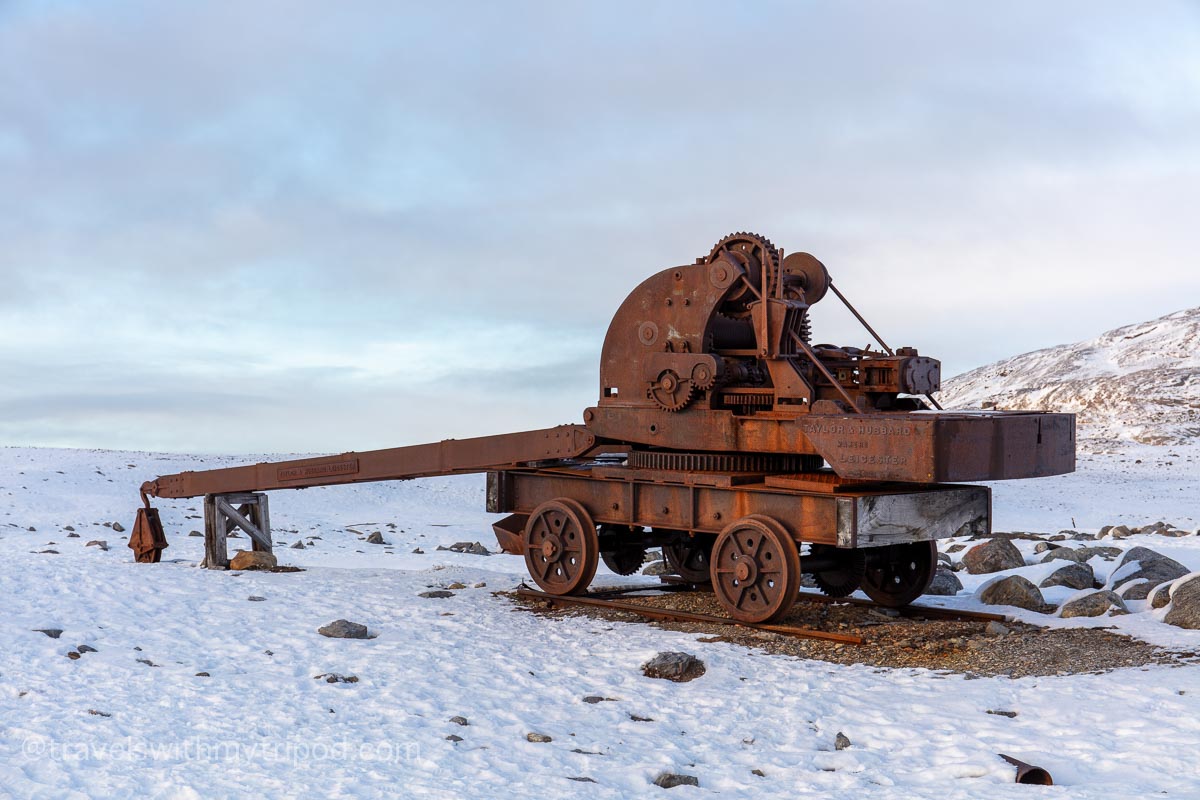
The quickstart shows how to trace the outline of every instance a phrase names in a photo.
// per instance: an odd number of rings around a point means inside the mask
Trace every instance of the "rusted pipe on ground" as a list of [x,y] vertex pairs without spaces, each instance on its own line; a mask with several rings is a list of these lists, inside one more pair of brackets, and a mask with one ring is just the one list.
[[998,754],[1001,758],[1016,767],[1015,782],[1019,784],[1053,786],[1053,780],[1049,772],[1044,768],[1021,761],[1005,754]]

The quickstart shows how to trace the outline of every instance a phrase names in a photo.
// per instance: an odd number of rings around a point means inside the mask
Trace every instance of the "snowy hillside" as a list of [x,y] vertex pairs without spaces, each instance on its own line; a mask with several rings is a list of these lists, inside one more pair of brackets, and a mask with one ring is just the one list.
[[982,367],[946,381],[939,399],[948,408],[980,408],[1055,410],[1077,412],[1080,450],[1094,452],[1124,450],[1132,443],[1172,447],[1200,441],[1200,307],[1171,314],[1154,320],[1118,328],[1091,340],[1032,352]]
[[[666,797],[971,798],[1199,796],[1200,770],[1191,754],[1200,726],[1200,667],[1146,664],[1110,674],[975,677],[944,669],[875,667],[776,654],[691,633],[593,616],[539,616],[492,592],[511,589],[525,576],[523,559],[439,550],[458,541],[478,541],[495,550],[480,476],[273,493],[271,510],[280,561],[305,569],[294,573],[203,571],[198,502],[161,502],[170,545],[160,565],[135,564],[114,522],[130,527],[140,481],[155,474],[247,460],[112,452],[5,448],[0,457],[0,798],[416,797],[421,798]],[[996,512],[1003,525],[1038,524],[1048,532],[1076,516],[1080,524],[1181,522],[1200,489],[1190,467],[1129,471],[1113,457],[1086,459],[1075,477],[997,484]],[[1162,646],[1200,649],[1200,632],[1167,626],[1145,601],[1130,601],[1130,615],[1067,619],[1016,610],[1016,617],[1048,626],[1110,628]],[[705,661],[708,673],[688,684],[649,680],[638,667],[658,651],[687,651]],[[1200,536],[1142,536],[1103,544],[1152,547],[1200,570]],[[1015,785],[1000,751],[1048,767],[1059,786],[1050,791]],[[368,625],[374,639],[326,639],[316,629],[340,617]],[[972,595],[991,576],[960,573],[966,591],[931,601],[958,608],[982,608]],[[1051,570],[1027,539],[1017,541],[1029,564],[1010,571],[1038,582]],[[698,777],[699,786],[662,790],[651,783],[664,770]],[[1102,581],[1117,565],[1098,557],[1090,561]],[[1073,590],[1055,586],[1046,599],[1062,603]],[[969,542],[942,545],[957,560]],[[367,544],[362,535],[377,530],[387,543]],[[450,598],[421,597],[431,589],[448,589]],[[358,681],[328,683],[331,672]],[[598,583],[620,581],[602,568]],[[854,744],[835,750],[839,732]]]

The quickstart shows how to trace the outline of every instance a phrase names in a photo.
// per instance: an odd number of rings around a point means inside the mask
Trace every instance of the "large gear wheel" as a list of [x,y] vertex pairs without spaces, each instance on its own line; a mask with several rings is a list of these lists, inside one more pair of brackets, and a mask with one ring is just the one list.
[[756,299],[755,290],[761,292],[764,274],[776,274],[780,265],[780,251],[765,237],[751,232],[738,232],[724,237],[712,248],[705,262],[711,264],[723,258],[733,262],[746,271],[740,287],[733,289],[718,313],[735,318],[749,317],[749,303]]
[[865,572],[866,556],[862,549],[841,549],[813,545],[811,556],[836,553],[839,564],[833,569],[813,573],[813,578],[821,592],[830,597],[839,598],[848,596],[860,587]]
[[682,378],[673,370],[668,369],[660,373],[657,379],[647,390],[647,396],[655,402],[662,409],[671,412],[678,412],[687,406],[691,401],[695,392],[695,388],[691,380]]

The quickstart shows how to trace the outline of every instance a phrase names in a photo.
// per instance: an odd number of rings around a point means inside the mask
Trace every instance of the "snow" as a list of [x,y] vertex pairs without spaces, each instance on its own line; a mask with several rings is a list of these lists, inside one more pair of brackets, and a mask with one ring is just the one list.
[[[94,451],[6,448],[0,456],[0,797],[77,798],[101,796],[182,797],[652,797],[663,791],[650,783],[663,770],[696,775],[701,786],[670,789],[671,797],[971,798],[1199,796],[1200,772],[1192,753],[1200,734],[1200,666],[1151,667],[1106,674],[1013,679],[835,665],[760,652],[636,623],[532,615],[491,592],[513,588],[525,576],[522,559],[435,550],[461,540],[494,545],[479,476],[272,493],[271,512],[277,542],[320,536],[308,550],[276,547],[282,561],[306,569],[296,574],[203,571],[197,500],[159,503],[171,543],[160,565],[135,565],[121,535],[101,524],[116,521],[130,528],[140,482],[157,474],[259,460]],[[1055,532],[1061,527],[1095,531],[1101,524],[1196,523],[1197,478],[1186,447],[1169,467],[1161,449],[1085,458],[1074,476],[993,485],[997,528]],[[1200,648],[1200,632],[1168,627],[1143,601],[1134,601],[1130,616],[1062,620],[1020,611],[1015,615],[1044,625],[1109,627],[1165,646]],[[646,679],[638,667],[658,651],[694,652],[709,670],[685,685]],[[1141,536],[1104,545],[1151,547],[1200,571],[1200,537]],[[1016,786],[1000,752],[1046,767],[1058,783],[1052,790]],[[375,638],[335,641],[315,629],[339,617],[365,623]],[[929,601],[956,608],[982,608],[970,593],[989,577],[959,573],[965,592]],[[440,601],[416,595],[458,581],[469,586]],[[382,532],[389,546],[367,545],[350,529]],[[358,676],[354,685],[313,679],[323,672]],[[1052,567],[1035,563],[1014,571],[1036,580]],[[98,649],[74,661],[65,656],[81,643]],[[1119,562],[1091,561],[1102,580]],[[850,750],[833,750],[838,731],[854,742]],[[526,742],[530,731],[552,736],[548,744]],[[110,551],[85,546],[92,539],[107,539]],[[615,699],[593,705],[581,702],[589,694]],[[1016,719],[986,713],[994,709],[1018,711]],[[1033,561],[1033,542],[1014,542]],[[63,628],[58,640],[34,631]]]

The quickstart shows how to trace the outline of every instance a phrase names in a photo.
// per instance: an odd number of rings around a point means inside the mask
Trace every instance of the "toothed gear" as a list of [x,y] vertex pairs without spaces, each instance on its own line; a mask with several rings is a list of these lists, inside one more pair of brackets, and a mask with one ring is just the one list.
[[[836,569],[813,573],[813,578],[821,592],[830,597],[838,598],[850,595],[860,587],[865,572],[866,556],[862,549],[849,549],[837,550],[841,563]],[[813,553],[834,551],[834,548],[813,547]]]
[[750,315],[748,303],[755,299],[755,294],[749,286],[753,286],[761,290],[764,274],[776,274],[780,265],[780,252],[766,237],[750,232],[737,232],[724,237],[712,249],[706,259],[706,263],[712,263],[724,255],[744,268],[746,272],[741,286],[733,290],[719,311],[722,315],[734,318],[744,318]]
[[673,370],[668,369],[663,371],[655,382],[647,391],[648,398],[653,400],[662,409],[671,412],[680,411],[688,405],[694,396],[695,388],[690,379],[683,379]]

